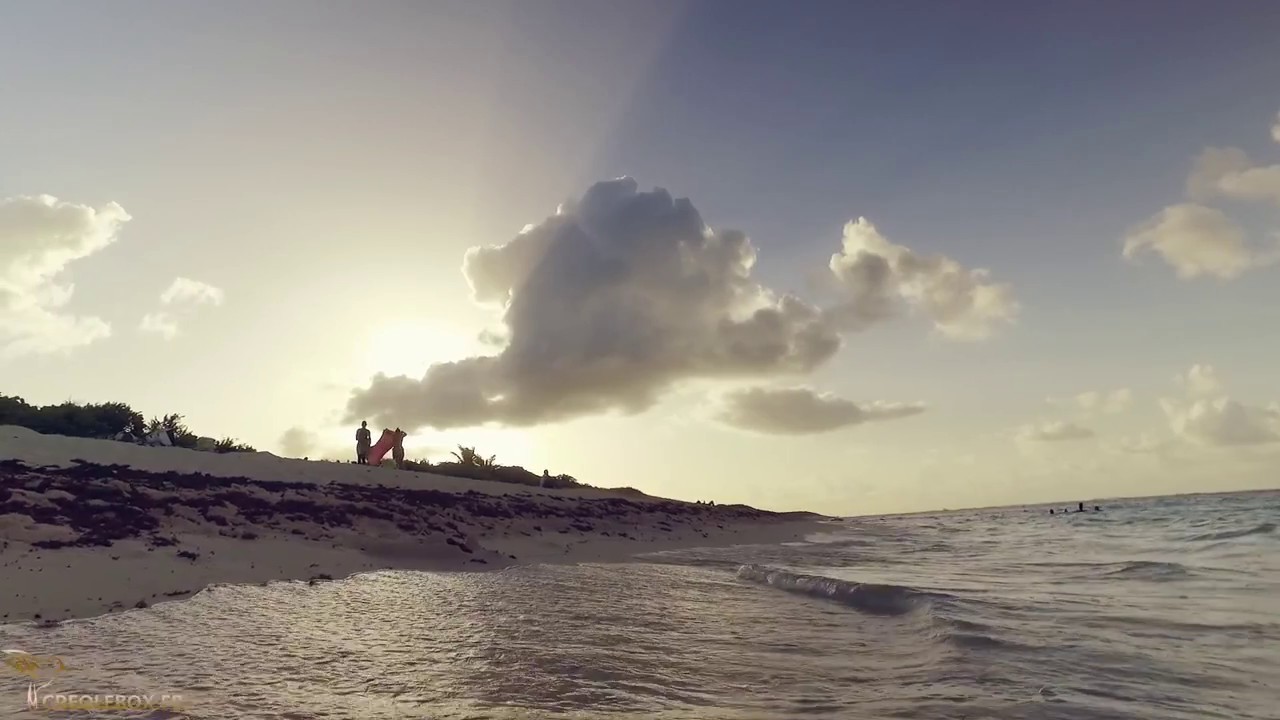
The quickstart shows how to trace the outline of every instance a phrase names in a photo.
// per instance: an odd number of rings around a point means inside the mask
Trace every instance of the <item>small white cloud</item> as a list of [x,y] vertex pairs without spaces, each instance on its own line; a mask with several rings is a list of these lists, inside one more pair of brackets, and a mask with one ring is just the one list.
[[1202,151],[1194,162],[1186,183],[1186,193],[1189,198],[1200,201],[1206,201],[1222,194],[1221,184],[1224,178],[1235,175],[1250,168],[1251,163],[1244,151],[1233,147],[1209,147]]
[[58,280],[66,274],[70,265],[102,250],[117,240],[120,227],[131,218],[116,202],[97,208],[62,201],[48,195],[14,197],[0,200],[0,358],[65,351],[84,346],[110,335],[110,325],[98,317],[77,316],[64,311],[73,294],[74,284]]
[[[1133,259],[1143,252],[1156,252],[1184,278],[1210,276],[1226,279],[1234,278],[1246,270],[1280,261],[1280,243],[1266,248],[1251,247],[1246,241],[1244,230],[1221,211],[1202,204],[1216,198],[1280,204],[1280,164],[1255,167],[1244,151],[1233,147],[1208,147],[1195,160],[1186,182],[1186,195],[1193,201],[1167,207],[1127,235],[1124,244],[1124,257]],[[1272,138],[1280,142],[1280,119],[1271,128]]]
[[1118,414],[1122,413],[1129,408],[1132,403],[1132,393],[1130,389],[1126,388],[1122,388],[1113,391],[1102,400],[1101,411],[1106,414]]
[[763,433],[796,435],[820,433],[868,422],[880,421],[906,417],[924,412],[925,406],[919,403],[891,403],[875,402],[863,405],[826,393],[820,393],[808,388],[750,388],[731,392],[725,396],[717,418],[722,422],[737,428]]
[[1133,454],[1150,454],[1158,452],[1165,448],[1167,442],[1159,439],[1152,433],[1141,433],[1134,436],[1128,436],[1120,439],[1118,449],[1122,452]]
[[1070,408],[1077,408],[1086,414],[1098,413],[1111,415],[1121,413],[1128,409],[1132,401],[1132,392],[1127,388],[1121,388],[1109,392],[1095,391],[1087,391],[1068,398],[1061,398],[1051,397],[1046,399],[1049,403],[1059,407]]
[[1176,376],[1176,381],[1184,390],[1190,398],[1208,398],[1218,396],[1223,392],[1223,384],[1219,378],[1215,369],[1212,365],[1195,364],[1184,374]]
[[1203,445],[1216,446],[1236,446],[1280,442],[1280,411],[1273,407],[1259,407],[1247,405],[1226,397],[1221,397],[1214,399],[1202,399],[1187,403],[1165,400],[1161,404],[1175,433],[1187,439]]
[[974,340],[990,337],[997,326],[1014,322],[1019,309],[1010,285],[990,283],[987,270],[966,268],[951,258],[940,255],[923,256],[906,247],[889,242],[866,218],[861,217],[845,225],[841,252],[831,256],[829,267],[849,299],[845,303],[828,311],[828,315],[846,329],[859,330],[895,316],[903,305],[916,307],[932,319],[937,330],[951,339]]
[[160,335],[168,339],[174,338],[178,333],[178,328],[172,317],[165,313],[161,312],[145,314],[138,328],[143,332]]
[[1018,440],[1037,442],[1051,442],[1080,440],[1094,437],[1094,432],[1089,429],[1068,421],[1050,421],[1025,425],[1019,429],[1016,436]]
[[1242,200],[1263,201],[1280,204],[1280,164],[1260,167],[1253,167],[1224,175],[1218,182],[1218,188],[1222,195]]
[[179,333],[179,317],[190,315],[196,307],[204,305],[220,306],[224,300],[225,295],[223,290],[207,283],[179,276],[160,295],[160,303],[163,309],[146,314],[139,323],[139,330],[145,333],[160,335],[166,339],[174,339]]
[[1234,446],[1262,444],[1280,441],[1280,405],[1273,403],[1266,407],[1245,404],[1227,396],[1223,384],[1213,366],[1197,364],[1191,367],[1186,374],[1177,376],[1177,383],[1184,391],[1186,397],[1178,399],[1162,399],[1160,403],[1172,429],[1177,436],[1201,445],[1212,446]]
[[180,304],[205,304],[220,305],[224,299],[224,290],[204,282],[178,277],[171,284],[160,296],[161,303],[165,305]]
[[1248,269],[1270,262],[1270,258],[1255,252],[1246,243],[1243,231],[1219,210],[1192,203],[1184,203],[1167,207],[1130,233],[1124,240],[1123,256],[1133,261],[1146,252],[1155,252],[1168,264],[1173,267],[1180,278],[1188,279],[1204,276],[1211,276],[1223,279],[1235,278]]

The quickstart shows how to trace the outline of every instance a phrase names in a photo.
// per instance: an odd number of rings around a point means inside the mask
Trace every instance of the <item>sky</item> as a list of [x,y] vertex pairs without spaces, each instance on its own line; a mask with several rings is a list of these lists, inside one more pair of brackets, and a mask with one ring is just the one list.
[[507,463],[682,499],[858,514],[1274,487],[1280,463],[1280,382],[1280,5],[1254,2],[810,2],[595,2],[98,2],[52,2],[0,5],[0,391],[36,403],[126,401],[149,417],[179,411],[200,435],[234,437],[281,456],[348,458],[358,423],[407,429],[408,456],[442,461],[461,443]]

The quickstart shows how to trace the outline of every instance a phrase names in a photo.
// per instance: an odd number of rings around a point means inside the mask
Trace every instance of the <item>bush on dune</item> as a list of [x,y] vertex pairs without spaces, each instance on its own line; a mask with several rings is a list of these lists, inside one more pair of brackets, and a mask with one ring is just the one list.
[[219,453],[256,452],[256,449],[233,438],[226,437],[216,443],[214,451]]
[[113,438],[122,433],[141,438],[145,430],[143,415],[124,403],[115,402],[79,405],[68,401],[58,405],[40,406],[29,405],[23,398],[0,395],[0,424],[20,425],[41,433],[87,438]]
[[[425,461],[411,461],[404,464],[406,470],[481,480],[487,480],[536,487],[544,486],[543,477],[520,466],[504,466],[496,463],[496,456],[482,456],[475,448],[460,445],[457,451],[451,453],[455,461],[432,463]],[[556,489],[586,487],[570,475],[561,474],[550,476],[546,479],[545,487]]]
[[[174,446],[192,449],[196,448],[199,438],[186,424],[181,414],[173,413],[146,422],[143,415],[127,404],[118,402],[79,404],[68,401],[58,405],[32,406],[21,397],[0,395],[0,425],[15,425],[25,427],[42,434],[84,438],[111,439],[139,442],[149,435],[164,430]],[[253,448],[229,437],[214,445],[214,452],[255,452]]]

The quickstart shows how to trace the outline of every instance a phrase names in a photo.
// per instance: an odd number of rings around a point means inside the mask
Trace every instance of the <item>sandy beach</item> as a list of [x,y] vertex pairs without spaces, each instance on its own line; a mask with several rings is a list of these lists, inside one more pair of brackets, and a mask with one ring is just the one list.
[[283,459],[267,453],[214,454],[170,447],[144,447],[125,443],[41,435],[25,428],[2,426],[0,440],[0,623],[30,621],[45,624],[178,600],[219,584],[303,580],[317,582],[383,569],[454,571],[493,570],[520,563],[624,561],[638,553],[679,548],[781,542],[800,538],[819,529],[818,516],[801,513],[772,513],[742,506],[705,505],[592,489],[555,490],[340,463]]

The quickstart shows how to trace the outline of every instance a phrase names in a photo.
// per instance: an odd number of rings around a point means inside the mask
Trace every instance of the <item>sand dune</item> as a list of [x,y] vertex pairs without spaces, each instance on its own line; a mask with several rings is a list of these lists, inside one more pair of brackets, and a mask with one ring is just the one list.
[[376,569],[475,570],[499,568],[518,562],[615,561],[659,549],[789,540],[817,530],[813,517],[770,513],[740,506],[710,506],[589,489],[553,490],[347,464],[283,459],[266,453],[216,455],[177,448],[152,448],[108,441],[45,436],[20,427],[0,426],[0,623],[27,620],[47,622],[133,608],[187,596],[214,584],[296,579],[320,581]]

